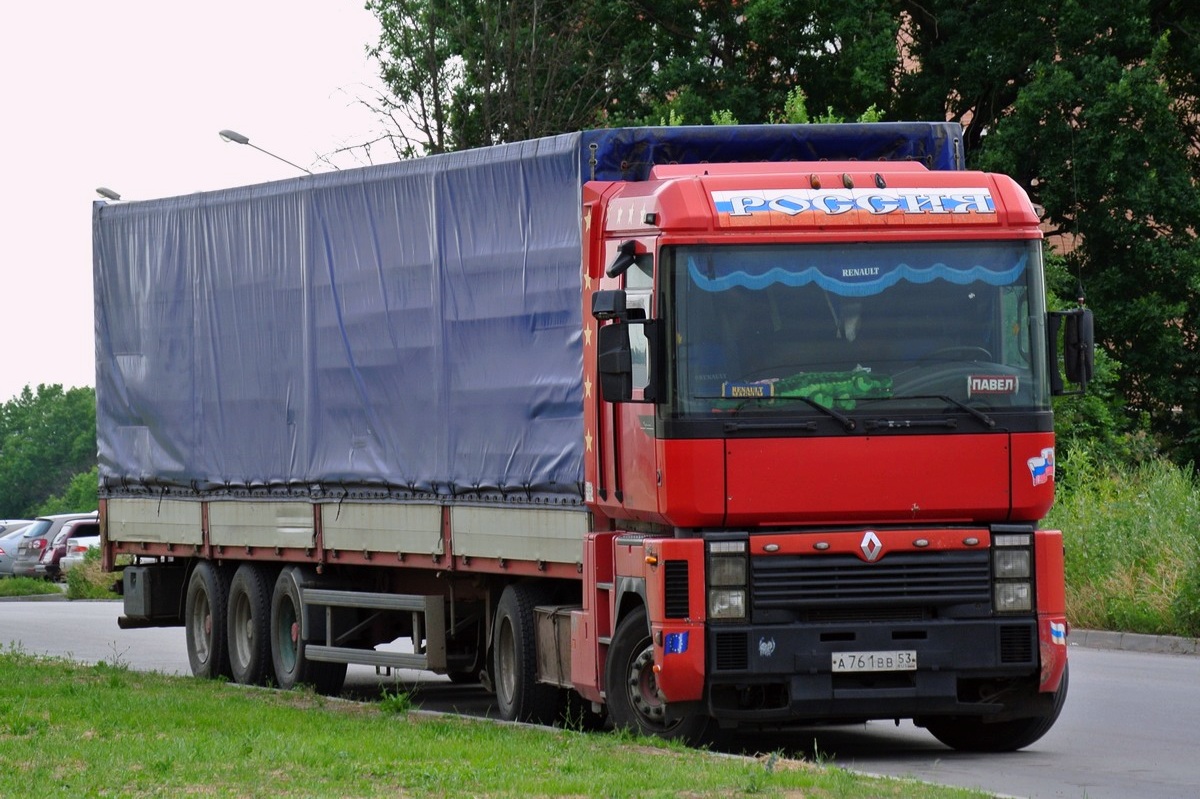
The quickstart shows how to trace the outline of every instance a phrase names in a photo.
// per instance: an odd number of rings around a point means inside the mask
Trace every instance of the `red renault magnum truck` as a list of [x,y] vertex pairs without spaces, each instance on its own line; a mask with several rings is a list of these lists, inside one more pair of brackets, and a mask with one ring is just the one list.
[[958,127],[939,123],[605,129],[235,189],[143,202],[94,206],[98,418],[104,563],[122,574],[125,627],[183,625],[195,675],[338,692],[348,663],[426,669],[490,687],[503,717],[552,723],[567,707],[643,733],[698,741],[712,725],[770,727],[804,722],[910,718],[956,749],[1013,750],[1034,742],[1052,726],[1067,694],[1062,535],[1037,527],[1053,501],[1055,454],[1050,395],[1086,381],[1090,367],[1090,312],[1046,313],[1039,220],[1025,193],[1007,177],[964,170]]

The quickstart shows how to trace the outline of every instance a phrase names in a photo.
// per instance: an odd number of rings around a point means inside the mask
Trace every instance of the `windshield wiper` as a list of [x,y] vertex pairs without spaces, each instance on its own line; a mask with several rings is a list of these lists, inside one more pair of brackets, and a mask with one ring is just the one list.
[[895,395],[888,397],[872,398],[891,401],[898,400],[911,400],[934,399],[940,400],[969,414],[990,429],[996,426],[995,420],[987,414],[952,397],[942,394],[937,395]]
[[857,427],[857,423],[852,419],[834,409],[817,402],[807,397],[796,395],[780,395],[776,396],[747,398],[735,408],[735,412],[739,412],[750,402],[760,403],[766,401],[792,400],[802,402],[838,421],[847,432],[853,431]]

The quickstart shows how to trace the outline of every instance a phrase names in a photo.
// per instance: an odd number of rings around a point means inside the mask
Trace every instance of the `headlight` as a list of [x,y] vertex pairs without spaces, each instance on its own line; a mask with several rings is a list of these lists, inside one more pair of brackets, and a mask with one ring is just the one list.
[[709,564],[709,584],[713,586],[745,586],[747,581],[747,564],[746,559],[743,555],[739,556],[712,557]]
[[996,550],[995,555],[995,579],[1016,579],[1029,578],[1031,574],[1030,567],[1030,554],[1028,550],[1021,549],[1017,550]]
[[712,540],[708,545],[708,555],[706,569],[706,580],[708,592],[708,618],[714,620],[741,620],[747,618],[748,568],[747,540]]
[[1015,526],[998,525],[992,529],[992,553],[993,609],[997,613],[1028,613],[1034,609],[1033,570],[1033,533]]
[[998,583],[995,587],[995,609],[999,612],[1019,612],[1032,610],[1032,591],[1029,583]]
[[741,619],[746,617],[746,590],[720,589],[711,589],[708,598],[709,602],[708,613],[710,619]]

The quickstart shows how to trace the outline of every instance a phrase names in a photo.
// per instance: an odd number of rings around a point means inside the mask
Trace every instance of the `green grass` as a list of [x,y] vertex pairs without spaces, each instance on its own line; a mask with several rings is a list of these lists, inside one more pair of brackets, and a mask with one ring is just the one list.
[[61,588],[55,584],[45,580],[26,577],[13,577],[0,580],[0,597],[32,596],[46,594],[62,594]]
[[817,799],[869,797],[979,797],[985,794],[906,781],[860,777],[843,770],[772,756],[758,760],[723,757],[662,743],[609,734],[590,734],[499,724],[466,718],[409,713],[392,701],[385,706],[327,699],[310,693],[247,689],[223,683],[132,671],[115,664],[87,666],[10,651],[0,653],[0,795],[40,796],[433,797],[677,797],[778,796]]
[[1081,628],[1192,636],[1200,636],[1200,487],[1195,472],[1157,459],[1134,467],[1100,468],[1079,454],[1064,465],[1068,488],[1060,493],[1044,526],[1063,529],[1066,557],[1067,611],[1072,624]]

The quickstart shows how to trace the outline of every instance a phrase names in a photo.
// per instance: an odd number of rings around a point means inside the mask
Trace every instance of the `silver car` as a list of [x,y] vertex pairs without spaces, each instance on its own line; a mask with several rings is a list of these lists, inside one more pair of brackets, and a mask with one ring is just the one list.
[[0,577],[13,577],[13,565],[17,553],[18,543],[25,527],[32,524],[32,520],[0,520]]
[[42,561],[43,554],[52,549],[58,533],[67,522],[78,520],[89,520],[94,521],[98,519],[98,512],[86,513],[62,514],[39,517],[22,531],[19,541],[16,559],[13,565],[13,574],[17,577],[46,577],[45,565]]

